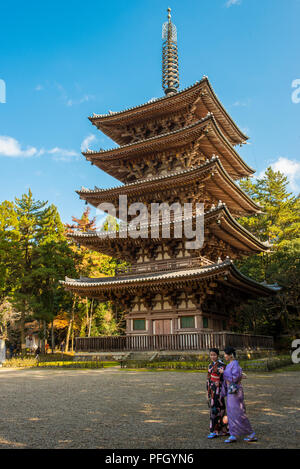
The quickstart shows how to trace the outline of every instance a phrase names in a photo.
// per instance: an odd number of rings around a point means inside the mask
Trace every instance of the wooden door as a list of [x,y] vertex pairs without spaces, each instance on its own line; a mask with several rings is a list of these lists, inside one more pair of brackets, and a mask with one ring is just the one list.
[[169,319],[164,319],[162,320],[155,320],[154,323],[154,328],[153,328],[155,336],[156,335],[162,335],[171,334],[171,320]]

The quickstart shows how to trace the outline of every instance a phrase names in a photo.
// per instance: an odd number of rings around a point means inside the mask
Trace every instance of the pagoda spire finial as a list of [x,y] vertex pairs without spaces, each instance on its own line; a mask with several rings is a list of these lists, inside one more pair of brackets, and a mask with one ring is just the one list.
[[162,49],[162,86],[166,95],[177,93],[177,90],[179,86],[178,56],[177,43],[177,30],[175,25],[171,21],[171,8],[167,8],[168,16],[168,21],[163,24],[162,31],[163,46]]
[[168,13],[168,20],[170,24],[171,21],[171,8],[170,7],[167,9]]

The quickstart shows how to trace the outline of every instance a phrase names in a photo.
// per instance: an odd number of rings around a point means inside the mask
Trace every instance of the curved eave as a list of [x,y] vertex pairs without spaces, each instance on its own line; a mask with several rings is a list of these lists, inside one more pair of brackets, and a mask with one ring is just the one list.
[[[153,151],[152,145],[164,144],[167,139],[169,142],[172,137],[171,143],[175,144],[179,141],[181,142],[183,136],[192,138],[199,134],[199,130],[203,130],[205,128],[205,124],[213,117],[209,113],[208,115],[197,121],[181,129],[179,129],[158,135],[153,136],[139,141],[100,151],[99,152],[90,150],[82,153],[86,158],[95,160],[108,158],[111,159],[115,158],[119,159],[122,155],[135,154],[141,152]],[[151,146],[150,150],[147,146]]]
[[137,122],[141,119],[146,119],[151,114],[156,111],[157,115],[160,115],[161,111],[165,113],[166,107],[169,112],[173,110],[175,105],[181,102],[184,97],[191,96],[193,102],[195,92],[199,88],[201,88],[202,84],[209,81],[207,77],[203,77],[201,80],[173,95],[163,96],[139,105],[128,108],[124,110],[107,114],[95,114],[87,118],[95,125],[105,123],[108,125],[116,125],[124,122],[122,121],[131,122]]
[[251,176],[255,171],[246,164],[222,132],[212,114],[208,114],[207,116],[196,122],[188,126],[181,129],[149,138],[145,140],[98,152],[94,151],[82,152],[86,159],[114,177],[121,180],[119,173],[119,168],[112,168],[112,162],[119,162],[124,159],[135,159],[139,158],[144,154],[181,147],[189,143],[198,137],[203,136],[199,142],[199,150],[206,154],[206,156],[211,157],[212,153],[218,153],[222,159],[224,165],[228,173],[235,179]]
[[[205,228],[209,227],[209,232],[215,234],[219,239],[224,241],[228,244],[241,251],[247,253],[254,253],[265,252],[269,250],[268,246],[259,240],[241,225],[233,218],[225,204],[223,204],[219,207],[211,210],[205,213],[204,223]],[[145,238],[132,238],[128,236],[126,232],[120,236],[119,232],[77,232],[71,233],[67,236],[75,242],[88,248],[94,250],[113,256],[116,251],[116,246],[121,247],[125,247],[140,248],[145,242]],[[146,230],[149,239],[156,243],[165,241],[161,237],[155,238],[151,238],[151,228],[149,225]],[[121,258],[127,260],[131,256],[124,254],[123,256],[119,253]],[[161,233],[163,223],[159,223],[159,233]]]
[[[246,134],[243,133],[232,118],[228,113],[217,96],[211,84],[207,78],[207,85],[210,91],[212,99],[214,102],[217,108],[219,108],[222,113],[223,113],[226,120],[231,126],[236,135],[236,137],[235,138],[231,137],[231,143],[234,144],[241,144],[246,142],[249,138]],[[214,113],[213,109],[211,110],[209,105],[208,107],[209,111]],[[225,129],[223,124],[221,125],[225,132],[228,133]]]
[[237,288],[249,294],[255,299],[257,295],[266,297],[268,296],[277,294],[281,289],[280,287],[259,283],[243,274],[237,269],[233,263],[231,265],[229,277],[224,282],[223,278],[220,282],[232,288]]
[[[207,186],[211,194],[218,194],[220,200],[225,201],[224,197],[227,192],[228,198],[232,197],[233,193],[233,199],[238,200],[237,205],[241,206],[242,210],[249,214],[257,213],[261,213],[261,207],[252,200],[231,177],[226,170],[223,165],[219,158],[217,156],[216,163],[217,169],[216,174],[213,174],[213,177],[207,182]],[[231,208],[230,202],[226,204]],[[226,181],[226,185],[224,184]]]
[[117,196],[121,193],[129,193],[131,192],[136,193],[136,190],[144,192],[147,187],[151,188],[153,184],[157,184],[172,179],[180,179],[186,175],[189,175],[196,170],[208,171],[214,164],[217,160],[217,156],[208,161],[204,163],[196,168],[192,168],[184,170],[177,171],[171,174],[170,174],[143,179],[138,180],[131,183],[124,184],[106,189],[101,189],[97,188],[93,190],[91,189],[87,189],[76,191],[81,197],[92,195],[98,196],[104,194],[104,197],[116,194]]
[[267,296],[277,293],[278,289],[258,283],[242,274],[233,264],[231,260],[225,260],[227,261],[207,267],[203,267],[196,269],[158,273],[133,275],[124,277],[108,277],[97,279],[88,278],[74,279],[66,278],[65,281],[60,281],[64,288],[77,294],[90,296],[114,290],[130,292],[142,287],[155,287],[159,289],[164,285],[171,285],[181,284],[181,286],[191,282],[199,282],[207,280],[215,279],[230,288],[234,288],[242,291],[252,297],[261,296]]
[[108,277],[99,279],[91,278],[82,278],[77,280],[75,279],[66,278],[65,281],[60,281],[60,283],[66,287],[71,288],[94,289],[119,288],[143,284],[152,284],[164,282],[169,282],[173,283],[196,278],[212,278],[223,273],[227,273],[230,262],[226,260],[225,262],[207,267],[203,267],[195,269],[180,271],[171,271],[160,273],[162,272],[147,274],[140,274],[118,277]]
[[239,171],[236,166],[237,173],[241,176],[234,177],[237,179],[241,177],[247,177],[253,175],[256,171],[248,165],[246,163],[240,156],[225,136],[218,125],[214,116],[210,116],[212,117],[212,121],[215,133],[216,133],[222,142],[227,148],[228,152],[230,152],[233,150],[236,161],[241,168],[241,172],[239,173]]
[[[207,77],[204,77],[202,80],[197,82],[193,85],[171,96],[165,96],[119,112],[101,115],[94,115],[88,119],[100,130],[119,144],[122,145],[124,140],[118,131],[118,126],[126,124],[133,124],[152,118],[156,118],[167,115],[175,111],[179,111],[189,105],[191,105],[200,98],[203,107],[202,114],[206,110],[218,114],[218,121],[227,137],[233,145],[244,143],[248,138],[239,128],[221,103]],[[203,91],[208,91],[207,98],[202,96]]]
[[265,243],[261,241],[257,238],[245,228],[237,222],[228,209],[225,205],[222,210],[222,214],[220,218],[221,222],[221,225],[216,224],[213,230],[216,236],[236,248],[236,249],[250,253],[268,252],[270,248]]
[[211,160],[198,167],[187,170],[180,171],[174,174],[147,179],[109,189],[84,190],[76,191],[80,197],[82,199],[96,207],[102,202],[107,202],[118,199],[120,195],[127,195],[141,198],[146,194],[160,190],[168,189],[172,186],[178,187],[197,180],[202,181],[210,194],[214,195],[227,204],[230,208],[235,207],[235,211],[241,214],[249,214],[261,212],[261,208],[242,190],[228,174],[222,164],[218,157],[212,157]]

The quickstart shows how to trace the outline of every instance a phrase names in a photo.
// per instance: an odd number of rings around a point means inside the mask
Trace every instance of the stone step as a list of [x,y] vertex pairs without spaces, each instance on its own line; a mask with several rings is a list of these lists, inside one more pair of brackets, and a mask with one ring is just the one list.
[[88,352],[86,353],[75,353],[74,357],[74,361],[121,361],[125,360],[129,358],[130,352],[113,352],[109,353],[105,352],[106,353],[97,352],[99,353],[92,352]]
[[128,360],[147,361],[152,361],[155,359],[158,354],[158,352],[154,352],[152,351],[150,352],[130,352],[129,357],[127,358]]

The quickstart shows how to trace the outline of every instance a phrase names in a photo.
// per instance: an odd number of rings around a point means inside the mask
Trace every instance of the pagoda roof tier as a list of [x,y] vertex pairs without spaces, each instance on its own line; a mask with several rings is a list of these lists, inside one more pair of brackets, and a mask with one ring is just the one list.
[[245,163],[220,129],[215,118],[212,114],[208,114],[207,116],[190,125],[178,130],[173,131],[133,143],[106,150],[98,151],[88,151],[82,153],[90,162],[114,177],[126,183],[128,177],[128,170],[122,163],[126,160],[132,160],[136,162],[148,155],[157,162],[159,158],[158,152],[164,152],[197,144],[197,151],[201,153],[204,157],[209,158],[214,154],[218,154],[228,174],[234,179],[238,179],[252,175],[255,171]]
[[[75,242],[88,248],[94,250],[113,256],[117,253],[120,258],[126,260],[132,260],[131,253],[144,246],[149,240],[153,243],[169,243],[170,239],[162,238],[162,228],[165,223],[159,222],[159,237],[155,238],[151,237],[151,225],[147,225],[143,231],[147,234],[147,238],[141,237],[135,238],[131,237],[124,229],[120,231],[114,232],[93,231],[85,232],[79,231],[67,234]],[[270,245],[259,240],[235,220],[224,203],[219,206],[210,210],[204,214],[205,242],[207,241],[207,237],[212,234],[218,239],[232,246],[243,254],[262,252],[270,250]],[[171,223],[170,232],[173,233],[174,225],[174,219]],[[174,238],[177,242],[182,240]],[[188,239],[183,238],[184,242]],[[195,215],[191,218],[195,219]]]
[[93,114],[89,119],[96,127],[116,142],[121,145],[128,143],[122,129],[125,126],[131,126],[138,125],[146,121],[159,119],[157,118],[172,116],[173,113],[184,112],[192,120],[196,120],[205,116],[209,112],[213,112],[223,133],[233,145],[244,143],[248,138],[237,126],[224,108],[214,91],[207,77],[203,77],[202,79],[191,86],[173,95],[150,100],[147,103],[126,109],[120,112],[110,112],[107,114]]
[[245,276],[236,268],[231,260],[227,259],[226,261],[208,266],[188,270],[176,271],[160,272],[148,274],[138,274],[119,277],[112,277],[90,278],[82,277],[79,279],[72,279],[67,277],[61,283],[66,289],[81,296],[93,297],[101,299],[106,299],[109,292],[117,292],[117,295],[128,294],[133,294],[146,288],[148,292],[158,292],[165,287],[185,289],[187,286],[192,285],[201,287],[205,281],[214,279],[219,283],[227,286],[231,289],[235,289],[241,291],[250,297],[267,296],[276,293],[279,287],[259,283]]
[[[184,188],[186,191],[186,198],[190,195],[190,191],[192,184],[203,184],[207,193],[211,197],[226,203],[235,214],[242,215],[260,213],[261,209],[235,182],[226,171],[218,157],[215,156],[201,165],[169,174],[137,181],[113,188],[107,189],[102,189],[96,188],[93,190],[83,188],[77,192],[81,198],[96,207],[101,203],[106,202],[111,202],[116,204],[120,195],[125,195],[133,202],[144,201],[151,196],[160,192],[160,199],[164,200],[163,192],[174,189]],[[169,196],[164,198],[169,201]]]

